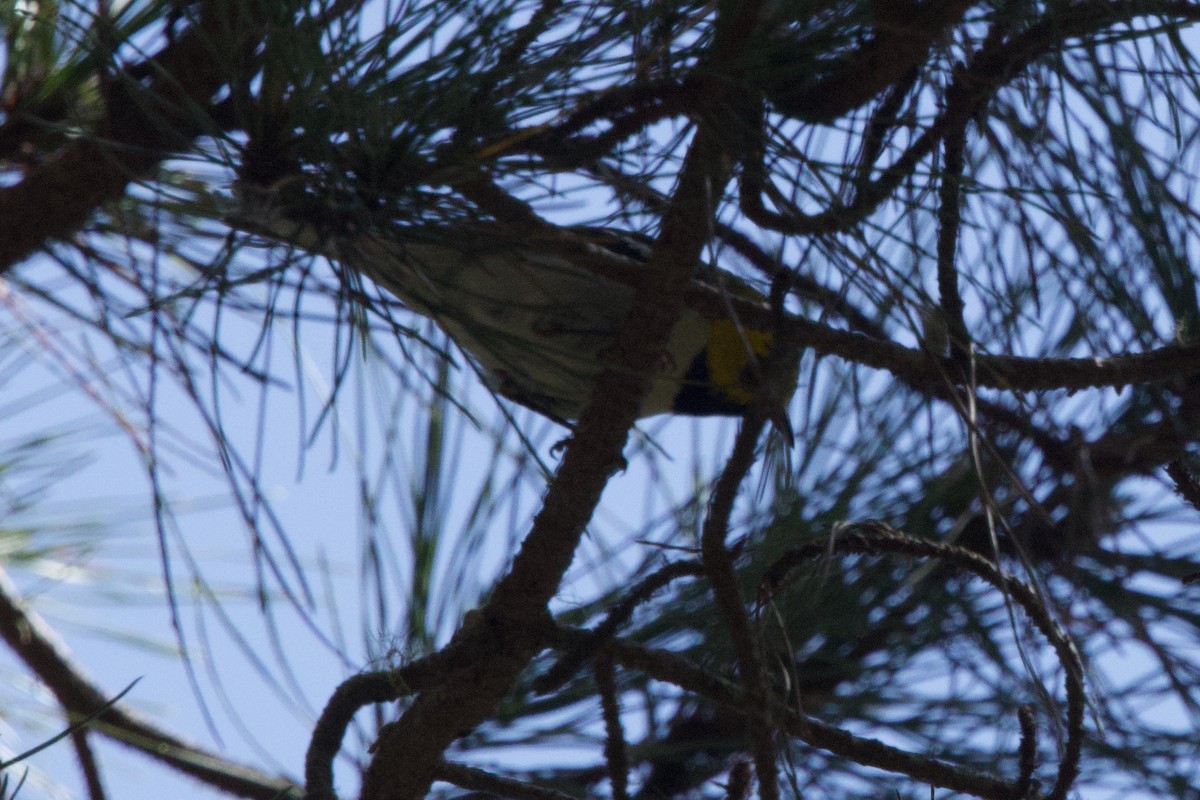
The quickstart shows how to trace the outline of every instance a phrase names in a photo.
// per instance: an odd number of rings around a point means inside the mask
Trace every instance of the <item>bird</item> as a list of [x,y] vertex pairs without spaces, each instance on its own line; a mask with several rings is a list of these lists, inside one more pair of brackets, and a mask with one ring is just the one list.
[[[334,229],[271,214],[251,216],[253,228],[305,250],[322,254],[371,279],[412,311],[434,321],[475,364],[486,385],[497,394],[568,427],[581,415],[598,376],[610,363],[617,336],[635,301],[636,288],[584,262],[623,263],[634,274],[648,262],[653,241],[641,235],[609,228],[578,226],[563,229],[576,246],[564,248],[543,237],[517,237],[494,224],[470,223],[421,226],[375,223]],[[761,362],[771,348],[772,331],[739,320],[729,302],[718,315],[684,307],[669,336],[638,411],[639,418],[665,414],[692,416],[740,416],[751,405],[762,382]],[[728,271],[701,263],[693,280],[714,291],[767,307],[764,294]]]

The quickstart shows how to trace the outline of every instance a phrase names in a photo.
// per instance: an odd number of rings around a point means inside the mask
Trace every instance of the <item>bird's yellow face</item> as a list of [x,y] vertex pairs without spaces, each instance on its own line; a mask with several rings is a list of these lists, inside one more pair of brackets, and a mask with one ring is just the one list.
[[773,338],[771,333],[767,331],[739,328],[732,319],[719,319],[711,322],[706,346],[709,378],[718,393],[733,403],[743,406],[749,405],[754,398],[755,382],[753,371],[755,367],[754,359],[767,356]]
[[757,361],[768,354],[773,338],[771,331],[741,327],[730,318],[707,320],[702,349],[695,355],[684,375],[671,409],[674,413],[700,416],[719,415],[741,415],[753,401],[760,381]]

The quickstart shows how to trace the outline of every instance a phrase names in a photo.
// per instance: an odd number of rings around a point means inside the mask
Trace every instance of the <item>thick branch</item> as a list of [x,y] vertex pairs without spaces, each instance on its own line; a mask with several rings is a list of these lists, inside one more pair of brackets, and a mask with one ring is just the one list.
[[[0,274],[37,251],[48,239],[67,236],[78,230],[98,207],[121,197],[131,182],[149,175],[164,158],[187,148],[208,122],[208,109],[215,92],[233,77],[232,60],[259,39],[252,4],[233,0],[209,0],[199,6],[198,22],[169,42],[154,57],[112,80],[106,115],[89,134],[80,137],[13,186],[0,190],[0,216],[5,234],[0,239]],[[143,83],[134,74],[148,76]]]
[[646,271],[652,278],[640,293],[614,348],[614,367],[601,374],[541,509],[514,563],[472,625],[465,626],[448,648],[479,648],[477,666],[419,697],[379,741],[376,756],[365,776],[363,796],[367,800],[424,797],[434,778],[445,750],[456,737],[488,717],[546,638],[546,607],[572,560],[575,549],[609,479],[620,463],[620,455],[656,362],[682,307],[682,297],[708,236],[709,222],[723,182],[719,151],[703,126],[697,133],[682,170],[671,209],[666,214]]

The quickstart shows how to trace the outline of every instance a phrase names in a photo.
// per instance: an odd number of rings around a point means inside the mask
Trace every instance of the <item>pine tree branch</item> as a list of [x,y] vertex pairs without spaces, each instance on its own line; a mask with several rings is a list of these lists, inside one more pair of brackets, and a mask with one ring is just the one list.
[[1190,21],[1200,20],[1200,6],[1184,2],[1125,2],[1121,0],[1094,0],[1047,12],[1046,17],[1003,42],[986,42],[946,90],[945,109],[875,181],[861,186],[853,200],[810,215],[791,209],[779,212],[770,209],[762,202],[768,179],[764,162],[765,148],[744,162],[739,194],[743,213],[762,228],[792,235],[821,235],[847,230],[875,211],[947,136],[966,127],[996,91],[1041,57],[1061,49],[1068,39],[1087,37],[1142,16],[1157,15]]
[[473,792],[516,800],[578,800],[572,796],[556,790],[541,787],[489,772],[478,768],[452,762],[444,761],[436,769],[436,778]]
[[96,717],[90,729],[183,773],[236,796],[260,800],[299,797],[299,788],[289,780],[270,777],[251,768],[228,761],[155,726],[129,710],[112,704],[69,656],[64,645],[47,623],[21,600],[16,586],[4,571],[0,569],[0,636],[49,690],[69,716],[75,718]]
[[[819,80],[806,82],[791,80],[781,84],[766,86],[767,97],[785,114],[807,122],[820,124],[831,122],[867,103],[890,86],[901,81],[912,69],[925,60],[934,44],[962,19],[973,0],[892,0],[871,4],[876,17],[874,34],[859,47],[841,57],[830,75]],[[777,69],[792,78],[795,71],[784,62]]]
[[207,0],[198,7],[197,22],[165,44],[153,57],[107,80],[106,114],[93,129],[29,172],[19,183],[0,190],[0,218],[6,235],[0,238],[0,274],[30,256],[51,238],[65,238],[78,230],[101,205],[119,199],[131,183],[148,176],[165,157],[188,149],[195,138],[214,127],[209,114],[215,92],[237,77],[233,66],[261,39],[254,4],[235,0]]

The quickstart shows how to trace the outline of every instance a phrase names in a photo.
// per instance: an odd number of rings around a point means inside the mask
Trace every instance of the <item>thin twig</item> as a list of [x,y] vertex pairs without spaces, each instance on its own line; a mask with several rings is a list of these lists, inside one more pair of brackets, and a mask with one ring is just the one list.
[[604,749],[605,761],[609,774],[613,800],[628,800],[629,763],[627,745],[622,724],[618,693],[615,678],[615,669],[611,654],[605,650],[596,660],[593,671],[600,700],[606,736]]
[[726,800],[749,800],[753,779],[750,762],[742,758],[736,758],[730,768],[725,794]]
[[873,520],[843,526],[832,541],[815,541],[790,550],[778,559],[764,574],[763,584],[770,592],[780,585],[790,571],[806,561],[827,556],[832,548],[835,553],[892,553],[913,556],[939,558],[975,574],[1016,602],[1050,644],[1063,668],[1067,703],[1066,738],[1055,784],[1046,800],[1063,800],[1078,772],[1083,734],[1083,719],[1086,703],[1083,681],[1084,669],[1081,657],[1070,638],[1055,622],[1035,588],[1007,573],[978,553],[953,545],[927,540],[909,538],[885,523]]
[[1034,787],[1033,775],[1037,765],[1038,749],[1037,730],[1033,707],[1024,704],[1018,710],[1018,718],[1021,734],[1019,749],[1018,774],[1014,792],[1014,800],[1025,800],[1031,793]]
[[84,778],[89,800],[106,800],[107,795],[104,788],[95,754],[88,737],[88,732],[86,728],[75,729],[71,734],[72,743]]
[[443,760],[435,769],[436,780],[444,781],[469,791],[519,800],[579,800],[573,796],[557,790],[542,787],[491,773],[481,769]]
[[943,163],[939,190],[938,231],[936,251],[937,259],[937,278],[941,311],[950,343],[950,352],[953,359],[960,364],[966,364],[971,348],[970,336],[964,320],[964,303],[960,292],[956,256],[959,229],[961,224],[961,201],[965,136],[965,128],[959,128],[949,133],[943,143]]
[[207,784],[239,797],[267,800],[299,796],[299,789],[293,782],[265,775],[253,769],[226,760],[153,725],[129,710],[113,704],[83,673],[67,654],[66,647],[42,618],[19,599],[19,593],[6,572],[0,569],[0,636],[49,690],[68,714],[76,718],[96,716],[91,729]]
[[[908,776],[935,786],[991,800],[1011,800],[1013,786],[1010,782],[916,753],[911,753],[875,740],[862,738],[803,714],[777,700],[773,705],[773,718],[783,724],[789,734],[800,740],[861,764]],[[650,648],[622,640],[615,640],[612,645],[615,661],[628,669],[639,670],[653,679],[671,684],[744,714],[749,712],[750,706],[741,688],[674,653]]]
[[920,67],[914,67],[903,78],[892,86],[887,95],[873,112],[864,132],[853,183],[856,194],[860,187],[869,182],[875,164],[882,152],[888,131],[895,126],[897,116],[904,100],[910,93],[920,75]]
[[761,795],[766,800],[778,798],[777,771],[767,695],[767,678],[736,579],[732,557],[725,543],[733,505],[741,485],[754,463],[757,443],[766,422],[763,414],[750,414],[744,419],[732,452],[715,486],[709,512],[703,527],[701,545],[704,566],[725,626],[731,637],[751,715],[749,716],[755,761]]
[[1171,478],[1176,492],[1195,509],[1200,510],[1200,483],[1182,460],[1177,460],[1168,464],[1166,468],[1167,475]]
[[604,620],[593,629],[588,640],[582,644],[574,643],[546,673],[535,680],[531,686],[537,694],[545,694],[560,688],[590,659],[613,638],[620,627],[626,623],[638,606],[647,601],[660,589],[679,577],[703,575],[703,565],[694,561],[682,561],[670,564],[646,577],[623,598],[610,609]]

